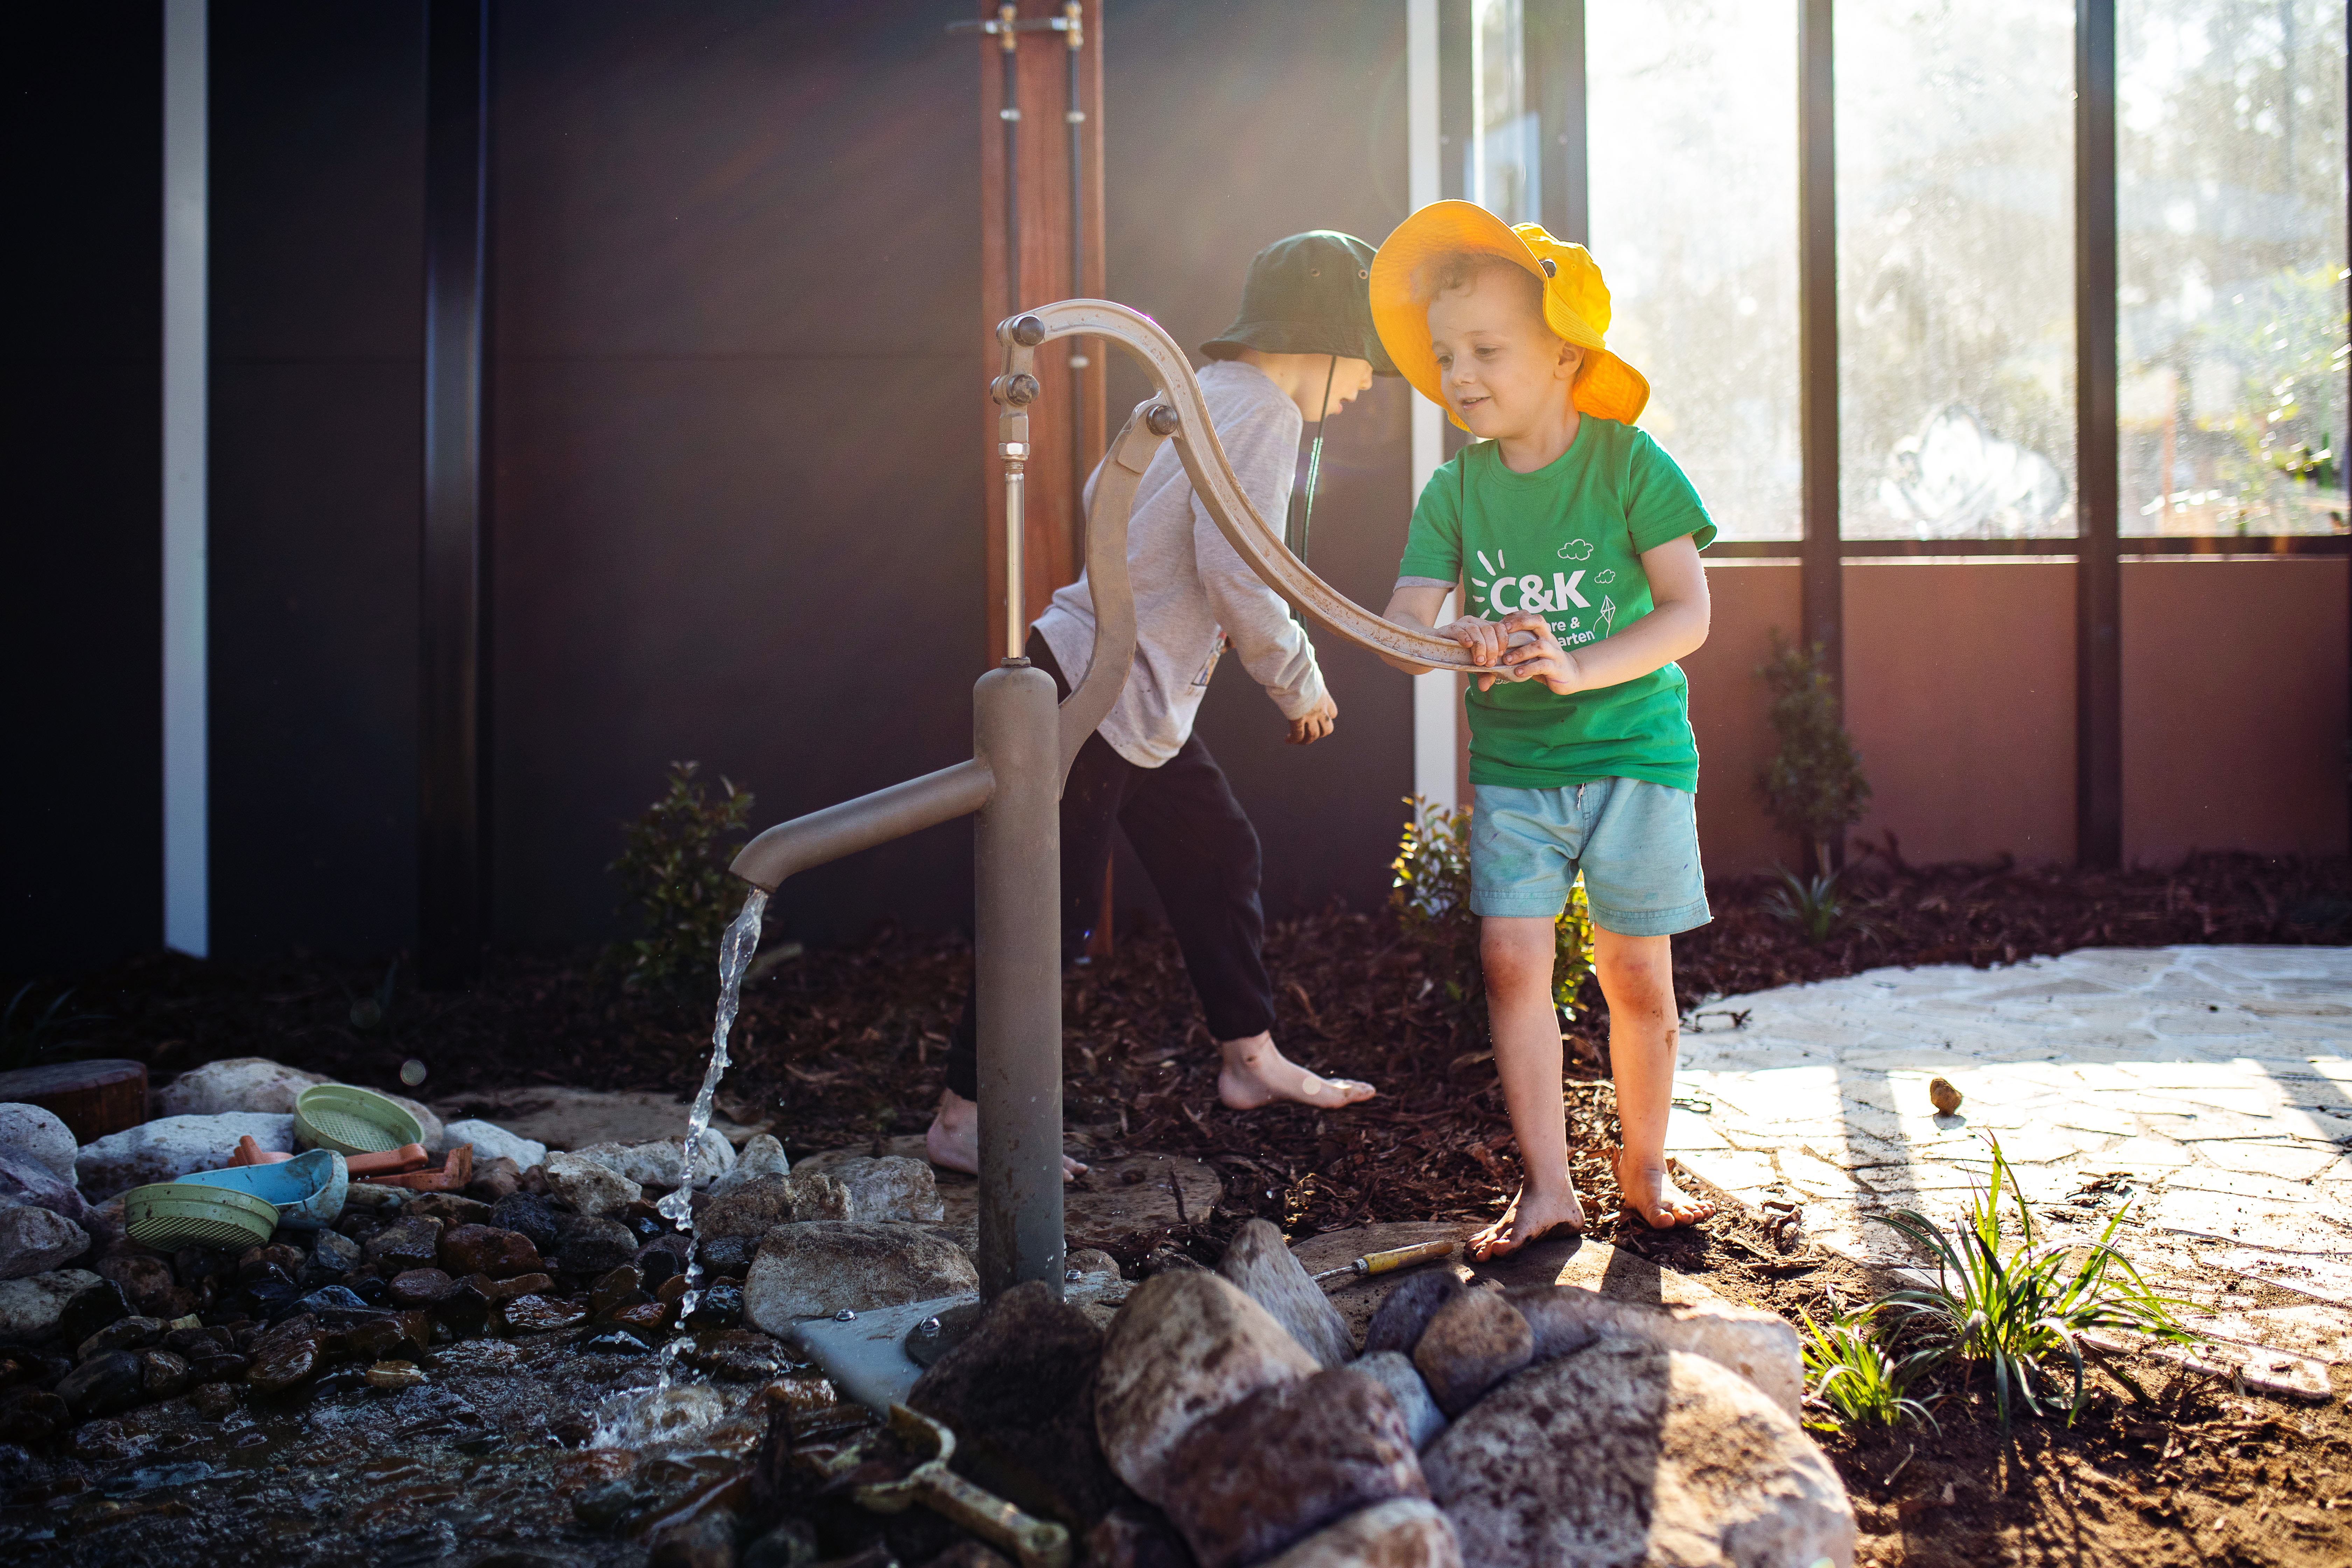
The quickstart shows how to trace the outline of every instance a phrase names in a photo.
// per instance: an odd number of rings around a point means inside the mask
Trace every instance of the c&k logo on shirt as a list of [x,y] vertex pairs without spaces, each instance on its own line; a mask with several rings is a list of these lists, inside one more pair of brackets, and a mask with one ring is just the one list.
[[[1591,601],[1579,589],[1588,572],[1582,568],[1570,573],[1553,572],[1549,585],[1540,574],[1508,575],[1507,561],[1501,566],[1489,563],[1484,552],[1477,552],[1477,559],[1491,575],[1491,579],[1473,579],[1476,597],[1485,598],[1490,616],[1497,617],[1522,611],[1544,614],[1563,614],[1572,607],[1580,610],[1592,608]],[[1589,558],[1591,546],[1585,546],[1585,558]],[[1503,562],[1499,550],[1496,560]]]

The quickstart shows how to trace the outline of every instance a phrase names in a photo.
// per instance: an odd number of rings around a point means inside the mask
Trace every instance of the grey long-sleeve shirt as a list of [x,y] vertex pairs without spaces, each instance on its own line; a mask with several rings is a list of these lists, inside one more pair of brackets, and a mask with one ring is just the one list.
[[[1187,741],[1224,640],[1287,720],[1302,718],[1323,702],[1325,689],[1311,643],[1284,601],[1241,560],[1201,506],[1171,444],[1160,449],[1139,482],[1129,526],[1129,555],[1137,608],[1138,643],[1127,684],[1098,731],[1120,756],[1139,767],[1158,767],[1171,758]],[[1240,360],[1209,363],[1198,375],[1213,423],[1244,492],[1263,518],[1278,527],[1287,509],[1303,420],[1295,404],[1260,371]],[[1059,591],[1035,624],[1074,688],[1090,664],[1096,623],[1089,585],[1085,574]]]

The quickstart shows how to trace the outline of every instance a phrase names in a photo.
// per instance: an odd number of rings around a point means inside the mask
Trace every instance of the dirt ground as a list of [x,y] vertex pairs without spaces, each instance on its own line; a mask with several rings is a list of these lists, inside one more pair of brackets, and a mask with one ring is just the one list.
[[[1388,912],[1337,910],[1274,924],[1266,946],[1285,1048],[1318,1068],[1376,1081],[1381,1098],[1341,1115],[1286,1107],[1237,1115],[1215,1101],[1215,1058],[1173,944],[1162,931],[1124,930],[1114,957],[1074,970],[1066,991],[1066,1105],[1081,1155],[1182,1152],[1208,1161],[1226,1182],[1213,1213],[1114,1248],[1131,1268],[1170,1245],[1211,1261],[1241,1219],[1263,1215],[1297,1237],[1359,1223],[1490,1218],[1517,1185],[1517,1167],[1485,1045],[1429,956],[1399,938]],[[1979,1392],[1951,1385],[1935,1409],[1940,1427],[1824,1440],[1853,1489],[1871,1563],[2352,1563],[2352,1424],[2341,1397],[2322,1407],[2284,1404],[2157,1363],[2134,1370],[2145,1400],[2105,1374],[2074,1428],[2026,1420],[2005,1446]],[[416,1092],[440,1100],[534,1082],[686,1090],[700,1077],[709,1004],[665,1006],[617,995],[591,979],[593,955],[500,954],[490,979],[464,995],[423,995],[388,959],[359,963],[299,953],[261,963],[142,958],[83,975],[36,979],[5,1044],[15,1067],[28,1049],[145,1059],[158,1078],[223,1056],[258,1055],[388,1088],[412,1058],[429,1070]],[[1685,1004],[1889,964],[2002,963],[2086,946],[2352,942],[2352,862],[2212,855],[2176,871],[2107,875],[1994,867],[1909,868],[1890,847],[1860,863],[1852,922],[1818,947],[1762,910],[1763,883],[1717,883],[1714,923],[1675,942]],[[938,1090],[940,1053],[970,976],[967,942],[885,930],[863,943],[794,956],[748,987],[723,1112],[772,1129],[794,1153],[922,1130]],[[1654,1237],[1621,1220],[1601,1151],[1613,1141],[1612,1094],[1600,1074],[1607,1024],[1589,986],[1570,1088],[1577,1177],[1601,1236],[1700,1279],[1727,1297],[1822,1320],[1888,1289],[1836,1258],[1786,1260],[1736,1208],[1701,1235]],[[23,1023],[69,986],[73,994],[37,1037]],[[2297,1299],[2258,1284],[2256,1305]]]

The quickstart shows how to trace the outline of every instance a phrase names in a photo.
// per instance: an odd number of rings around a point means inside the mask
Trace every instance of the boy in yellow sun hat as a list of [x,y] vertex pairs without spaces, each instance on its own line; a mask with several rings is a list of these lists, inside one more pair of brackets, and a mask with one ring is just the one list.
[[[1381,247],[1370,271],[1372,314],[1384,347],[1404,376],[1477,439],[1436,471],[1417,502],[1387,617],[1457,640],[1483,668],[1469,694],[1473,884],[1496,1060],[1524,1168],[1523,1188],[1507,1213],[1471,1242],[1474,1257],[1510,1251],[1556,1227],[1581,1229],[1585,1217],[1570,1173],[1561,1091],[1562,1046],[1552,998],[1553,925],[1581,870],[1594,929],[1595,968],[1607,1003],[1623,1143],[1616,1166],[1626,1205],[1655,1228],[1700,1222],[1714,1211],[1675,1188],[1664,1150],[1678,1033],[1670,939],[1709,920],[1696,830],[1696,753],[1678,660],[1705,642],[1710,608],[1700,553],[1717,531],[1676,463],[1634,425],[1649,395],[1646,380],[1605,347],[1611,297],[1591,256],[1529,224],[1513,227],[1473,204],[1447,200],[1416,211]],[[1472,613],[1442,626],[1433,623],[1458,584]]]

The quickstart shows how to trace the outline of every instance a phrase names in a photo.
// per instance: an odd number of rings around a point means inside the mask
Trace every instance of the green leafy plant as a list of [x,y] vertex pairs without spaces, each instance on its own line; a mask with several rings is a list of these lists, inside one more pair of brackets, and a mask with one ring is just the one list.
[[697,776],[697,762],[672,763],[665,791],[635,821],[623,825],[625,843],[621,856],[608,867],[622,884],[621,911],[639,928],[637,936],[607,949],[604,963],[626,991],[680,996],[716,987],[719,942],[740,905],[742,888],[726,870],[742,843],[754,797],[721,775],[722,795],[709,800]]
[[1909,1391],[1940,1359],[1934,1350],[1916,1350],[1897,1356],[1884,1343],[1874,1321],[1879,1309],[1870,1306],[1821,1326],[1801,1311],[1805,1330],[1801,1349],[1810,1400],[1832,1413],[1831,1426],[1854,1428],[1892,1427],[1904,1421],[1921,1421],[1937,1426],[1927,1406]]
[[1762,905],[1768,913],[1798,928],[1809,942],[1818,945],[1843,929],[1862,927],[1853,915],[1839,889],[1840,872],[1829,871],[1805,879],[1783,868],[1779,872],[1782,885],[1767,893]]
[[[1914,1209],[1895,1209],[1884,1221],[1935,1260],[1938,1278],[1931,1288],[1892,1292],[1880,1306],[1905,1314],[1906,1332],[1916,1332],[1930,1354],[1990,1373],[2002,1429],[2010,1427],[2017,1405],[2043,1417],[2062,1408],[2071,1425],[2084,1398],[2082,1336],[2102,1329],[2122,1329],[2179,1343],[2194,1341],[2174,1314],[2184,1302],[2154,1290],[2112,1240],[2129,1211],[2128,1203],[2110,1219],[2096,1242],[2086,1247],[2064,1240],[2035,1242],[2031,1212],[1995,1138],[1986,1137],[1992,1154],[1990,1183],[1973,1195],[1954,1237]],[[2007,1247],[2000,1197],[2006,1183],[2019,1226],[2017,1246]]]
[[[1435,961],[1449,996],[1474,1020],[1484,1009],[1484,986],[1479,948],[1479,918],[1471,910],[1470,806],[1448,810],[1415,795],[1405,802],[1412,808],[1393,862],[1390,902],[1402,931]],[[1579,990],[1592,973],[1591,927],[1585,888],[1580,876],[1555,924],[1554,1002],[1565,1016],[1572,1017]]]
[[1839,700],[1825,670],[1823,645],[1802,647],[1787,644],[1777,628],[1773,629],[1771,658],[1756,670],[1771,693],[1769,721],[1781,744],[1779,753],[1760,771],[1758,781],[1768,812],[1776,825],[1805,844],[1815,875],[1832,870],[1831,839],[1864,816],[1872,790],[1862,771],[1861,759],[1843,722]]

